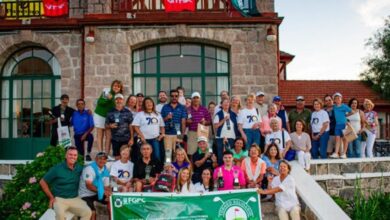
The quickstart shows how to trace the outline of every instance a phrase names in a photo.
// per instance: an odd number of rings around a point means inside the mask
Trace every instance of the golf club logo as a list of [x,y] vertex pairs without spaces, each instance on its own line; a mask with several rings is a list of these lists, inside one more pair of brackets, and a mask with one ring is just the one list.
[[118,208],[122,207],[123,204],[120,198],[117,198],[114,203],[114,205],[117,209]]
[[222,204],[218,212],[218,217],[219,217],[226,220],[245,220],[258,219],[258,217],[254,215],[254,213],[250,206],[247,204],[250,202],[257,202],[256,198],[254,197],[250,197],[245,203],[243,200],[237,199],[230,199],[226,201],[224,201],[219,197],[218,196],[213,199],[213,202],[221,202]]

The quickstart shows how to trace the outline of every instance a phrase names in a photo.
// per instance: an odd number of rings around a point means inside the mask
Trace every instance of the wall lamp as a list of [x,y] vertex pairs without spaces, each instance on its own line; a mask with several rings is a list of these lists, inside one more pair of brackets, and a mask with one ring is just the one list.
[[89,29],[89,31],[86,36],[85,41],[88,43],[94,43],[95,41],[95,34],[93,30]]
[[272,27],[271,25],[267,30],[266,40],[270,42],[276,41],[277,37],[275,31]]

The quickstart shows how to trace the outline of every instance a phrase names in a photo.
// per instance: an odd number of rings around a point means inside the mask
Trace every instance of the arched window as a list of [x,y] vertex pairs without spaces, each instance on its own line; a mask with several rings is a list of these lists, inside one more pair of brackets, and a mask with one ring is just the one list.
[[29,143],[21,142],[24,144],[33,145],[32,139],[36,138],[42,141],[42,145],[47,142],[50,136],[49,111],[59,98],[61,89],[60,72],[60,67],[58,62],[52,53],[43,48],[37,47],[30,47],[19,50],[10,56],[1,70],[1,143],[12,144],[12,140],[17,140],[18,144],[22,138]]
[[148,96],[156,98],[158,91],[163,90],[169,92],[169,90],[181,86],[185,88],[185,96],[189,97],[193,91],[197,91],[201,92],[203,106],[212,101],[219,102],[219,93],[220,91],[229,89],[229,54],[227,49],[209,45],[188,43],[173,43],[150,46],[133,51],[133,93],[141,92]]

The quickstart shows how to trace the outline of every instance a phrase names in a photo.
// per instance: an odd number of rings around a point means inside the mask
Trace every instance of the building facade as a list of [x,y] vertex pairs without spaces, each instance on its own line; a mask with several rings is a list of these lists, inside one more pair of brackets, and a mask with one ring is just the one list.
[[184,86],[186,97],[195,91],[200,91],[204,106],[210,101],[219,102],[218,93],[225,89],[236,95],[244,95],[261,89],[271,96],[278,93],[280,60],[278,38],[278,28],[283,20],[275,13],[273,0],[256,0],[256,6],[261,15],[246,17],[234,8],[231,1],[219,1],[203,0],[197,1],[193,11],[166,12],[163,0],[67,0],[57,1],[58,5],[46,5],[54,1],[36,0],[27,1],[3,0],[0,4],[0,40],[1,120],[0,155],[1,159],[30,159],[38,152],[47,147],[50,135],[49,110],[59,103],[59,97],[66,92],[70,97],[70,105],[73,106],[77,98],[85,98],[89,108],[94,109],[94,102],[104,89],[110,86],[111,81],[118,78],[125,84],[125,96],[141,92],[156,99],[159,90],[167,91],[178,86]]

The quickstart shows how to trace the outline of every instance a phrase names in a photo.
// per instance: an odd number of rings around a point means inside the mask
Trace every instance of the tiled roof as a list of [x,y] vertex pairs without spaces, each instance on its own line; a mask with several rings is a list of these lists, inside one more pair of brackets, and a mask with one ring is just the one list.
[[300,95],[305,96],[306,104],[311,106],[313,98],[323,98],[326,93],[332,95],[336,92],[340,92],[343,96],[343,102],[346,103],[349,99],[354,97],[358,99],[361,104],[365,98],[371,99],[376,106],[390,107],[390,102],[380,97],[380,93],[377,93],[364,83],[365,82],[354,80],[281,80],[279,87],[279,94],[282,98],[283,104],[287,106],[295,106],[296,100],[295,102],[296,96]]

